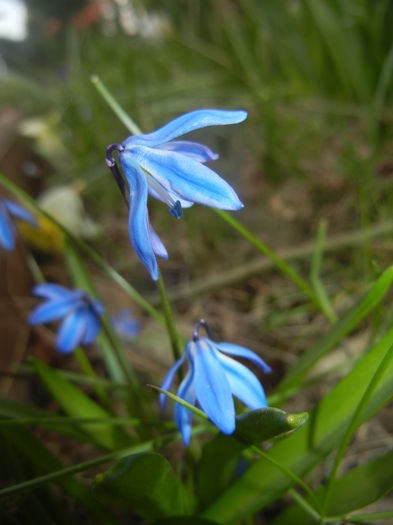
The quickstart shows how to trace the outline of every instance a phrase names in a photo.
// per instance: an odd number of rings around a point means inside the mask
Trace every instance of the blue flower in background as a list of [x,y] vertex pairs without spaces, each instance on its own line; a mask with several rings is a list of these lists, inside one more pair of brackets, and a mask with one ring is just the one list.
[[15,247],[16,229],[14,223],[15,219],[28,222],[34,226],[39,226],[33,215],[18,205],[6,199],[0,198],[0,244],[6,251],[12,251]]
[[139,334],[140,330],[140,323],[134,318],[131,310],[126,308],[121,310],[117,313],[111,316],[111,321],[117,335],[126,341],[129,341],[133,339]]
[[150,224],[147,206],[147,194],[169,205],[171,215],[179,219],[182,215],[182,209],[197,203],[225,210],[237,210],[244,207],[233,188],[216,173],[206,166],[206,162],[217,159],[218,155],[204,145],[194,142],[173,139],[195,130],[209,126],[240,123],[246,119],[247,115],[246,111],[230,111],[205,109],[190,112],[179,117],[152,133],[130,136],[121,144],[110,145],[107,150],[107,164],[111,169],[124,195],[126,191],[122,178],[112,154],[116,150],[129,187],[129,231],[132,244],[139,258],[146,267],[155,281],[158,277],[156,255],[168,259],[168,254],[162,242]]
[[89,297],[84,291],[79,289],[69,290],[57,284],[48,283],[38,285],[33,288],[33,292],[36,296],[45,298],[47,301],[40,305],[33,311],[29,317],[29,324],[34,325],[50,322],[58,319],[62,319],[59,330],[57,335],[56,346],[59,351],[63,353],[68,353],[72,351],[80,344],[88,345],[93,342],[96,338],[100,329],[100,316],[104,313],[104,309],[98,301]]
[[[201,320],[195,326],[192,340],[187,342],[183,356],[171,367],[162,384],[162,389],[169,390],[177,372],[187,358],[189,366],[188,373],[182,381],[176,395],[194,406],[197,402],[212,422],[225,434],[231,434],[235,429],[235,411],[233,395],[254,411],[267,406],[266,397],[262,386],[258,379],[247,367],[228,356],[233,356],[247,359],[262,369],[266,374],[272,370],[257,354],[246,348],[226,342],[214,342],[208,337],[199,337],[198,333],[200,326],[204,326],[209,336],[209,332],[205,320]],[[191,434],[192,412],[177,402],[174,412],[176,423],[181,433],[185,444],[189,445]],[[163,408],[167,399],[164,394],[160,394],[160,403]]]

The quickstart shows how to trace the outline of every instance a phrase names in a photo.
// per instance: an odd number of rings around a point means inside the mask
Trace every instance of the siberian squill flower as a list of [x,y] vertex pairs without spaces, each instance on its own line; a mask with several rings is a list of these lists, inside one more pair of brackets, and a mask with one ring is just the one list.
[[111,316],[111,321],[117,335],[127,342],[133,339],[139,334],[140,328],[140,323],[134,318],[130,309],[124,308],[115,314]]
[[[195,326],[192,340],[187,342],[183,356],[171,367],[162,384],[162,389],[169,390],[176,374],[181,365],[187,360],[190,368],[181,383],[176,395],[192,405],[199,404],[211,421],[225,434],[231,434],[235,429],[235,411],[233,395],[253,410],[266,407],[267,403],[263,387],[255,375],[244,365],[232,359],[233,356],[247,359],[267,373],[272,370],[257,354],[250,350],[232,343],[212,341],[205,320],[200,320]],[[177,402],[174,411],[175,421],[181,433],[185,444],[189,445],[191,434],[192,412]],[[208,337],[199,337],[199,330],[201,326],[205,327]],[[165,394],[160,394],[160,404],[163,409],[167,399]]]
[[70,290],[57,284],[49,283],[36,285],[33,289],[34,295],[47,299],[44,303],[38,306],[29,316],[29,324],[34,325],[50,322],[55,320],[62,319],[60,325],[57,335],[56,346],[59,352],[64,353],[69,353],[75,349],[80,344],[87,345],[93,342],[97,336],[101,325],[100,320],[100,316],[104,313],[104,309],[98,301],[89,297],[83,290],[78,289]]
[[[204,109],[187,113],[173,120],[161,128],[149,134],[141,134],[128,137],[122,144],[113,144],[108,147],[106,161],[108,166],[112,171],[129,205],[129,231],[131,242],[137,255],[148,270],[155,281],[158,277],[157,256],[168,259],[168,254],[162,242],[150,224],[147,206],[148,194],[168,205],[172,215],[180,220],[183,209],[197,203],[225,210],[237,210],[244,207],[233,188],[216,173],[204,164],[219,157],[205,145],[194,142],[174,139],[192,131],[209,126],[240,123],[246,119],[247,115],[246,111],[232,111]],[[127,182],[128,189],[125,188],[124,181],[113,156],[116,151]]]
[[9,200],[2,198],[0,200],[0,244],[6,251],[12,251],[15,247],[16,228],[14,224],[15,219],[28,222],[34,226],[39,225],[33,215],[20,206]]

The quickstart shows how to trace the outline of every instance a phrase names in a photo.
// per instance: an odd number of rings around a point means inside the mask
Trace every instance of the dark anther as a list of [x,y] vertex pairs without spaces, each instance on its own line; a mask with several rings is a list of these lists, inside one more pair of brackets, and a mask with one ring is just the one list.
[[211,333],[207,323],[204,319],[200,319],[198,323],[195,324],[193,332],[193,340],[194,342],[198,341],[199,337],[199,331],[200,327],[203,327],[205,330],[209,338],[212,339]]
[[181,219],[182,215],[182,208],[181,204],[179,200],[177,200],[174,205],[170,208],[170,214],[176,218],[179,219]]

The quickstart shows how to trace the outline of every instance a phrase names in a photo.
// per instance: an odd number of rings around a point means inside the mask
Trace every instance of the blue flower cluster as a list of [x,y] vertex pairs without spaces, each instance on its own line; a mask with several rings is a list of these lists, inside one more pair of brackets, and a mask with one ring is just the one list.
[[[209,126],[240,123],[247,118],[246,111],[229,111],[205,109],[190,112],[175,119],[153,133],[130,136],[121,144],[113,144],[108,147],[106,161],[121,190],[129,208],[129,231],[131,242],[137,255],[149,272],[153,280],[157,280],[159,275],[156,256],[167,258],[168,254],[164,245],[150,223],[147,202],[148,195],[167,204],[173,217],[180,219],[184,208],[188,208],[195,203],[226,210],[237,210],[244,207],[234,189],[214,171],[205,165],[219,156],[205,145],[177,138],[192,131]],[[264,390],[256,375],[233,357],[246,359],[267,374],[272,370],[257,354],[244,347],[226,342],[213,342],[206,323],[203,319],[195,325],[192,339],[187,342],[183,355],[170,369],[161,385],[164,390],[170,389],[177,373],[182,365],[187,362],[188,370],[178,389],[177,395],[189,404],[200,406],[215,425],[225,434],[231,434],[235,429],[234,396],[252,410],[268,406]],[[53,282],[35,286],[32,293],[45,300],[29,315],[29,324],[34,325],[60,320],[56,341],[57,350],[64,354],[71,353],[78,345],[88,345],[96,339],[101,327],[104,307],[81,289],[70,290]],[[37,226],[35,218],[20,206],[5,199],[0,199],[0,245],[8,251],[15,247],[15,220],[23,220]],[[117,333],[125,340],[130,340],[139,333],[139,324],[128,310],[123,310],[112,317],[112,323]],[[192,411],[177,402],[174,409],[175,421],[187,446],[190,442],[192,427]],[[205,327],[208,337],[200,337],[199,329]],[[164,408],[167,397],[161,393],[160,404]],[[122,172],[113,156],[116,151]]]
[[59,352],[64,353],[68,353],[72,351],[80,344],[87,345],[93,342],[96,338],[100,329],[100,317],[104,312],[103,306],[96,300],[91,298],[82,290],[77,289],[73,290],[69,290],[59,285],[51,283],[37,285],[33,289],[33,293],[37,296],[46,299],[44,303],[40,305],[33,311],[29,317],[29,324],[34,325],[50,322],[62,318],[56,341],[56,346]]

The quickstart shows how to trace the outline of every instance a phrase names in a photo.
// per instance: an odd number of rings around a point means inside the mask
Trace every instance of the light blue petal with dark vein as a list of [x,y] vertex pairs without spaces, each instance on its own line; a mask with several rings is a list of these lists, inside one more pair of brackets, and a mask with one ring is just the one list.
[[244,358],[250,360],[254,364],[258,366],[266,373],[271,373],[271,367],[265,363],[265,361],[259,357],[256,353],[244,347],[235,344],[224,342],[215,343],[217,348],[222,352],[226,354]]
[[147,213],[147,202],[148,188],[145,176],[140,169],[134,162],[129,153],[125,152],[118,155],[129,185],[130,192],[129,215],[129,231],[131,242],[138,257],[148,270],[153,280],[158,280],[158,268],[156,259],[150,239],[149,224]]
[[64,298],[73,293],[64,287],[60,285],[52,283],[45,283],[43,284],[39,284],[34,286],[32,290],[33,294],[37,296],[42,297],[49,299],[55,299]]
[[7,208],[4,201],[0,201],[0,243],[3,248],[8,251],[12,251],[15,246],[15,228],[9,216]]
[[[192,430],[192,423],[193,413],[185,407],[176,402],[174,412],[175,421],[182,435],[183,440],[186,446],[189,446]],[[194,377],[195,373],[192,357],[189,362],[190,366],[189,370],[185,377],[181,383],[177,393],[177,396],[181,398],[190,404],[195,405]]]
[[[168,391],[170,389],[176,374],[180,367],[183,363],[187,355],[187,346],[186,350],[181,357],[181,358],[176,361],[169,370],[162,383],[161,388]],[[164,409],[167,401],[167,395],[160,393],[159,396],[159,403],[162,409]]]
[[197,400],[207,415],[213,422],[223,433],[230,434],[235,430],[235,411],[230,386],[213,345],[207,338],[202,338],[194,343],[195,348],[192,352],[194,356],[195,368],[195,392]]
[[184,199],[220,209],[233,210],[241,209],[243,205],[232,187],[214,171],[202,164],[175,152],[171,152],[138,146],[133,149],[135,161],[139,164],[147,171],[165,188],[178,194]]
[[246,367],[242,364],[222,354],[218,354],[220,362],[224,370],[231,389],[232,394],[243,402],[247,406],[252,409],[259,409],[267,406],[267,403],[265,394],[261,384],[256,376]]
[[157,130],[151,133],[132,136],[127,138],[123,143],[126,148],[131,144],[145,145],[150,147],[154,147],[172,140],[180,136],[195,130],[210,126],[235,124],[244,121],[247,117],[247,112],[243,111],[232,111],[212,109],[203,109],[190,112],[176,118]]
[[20,220],[22,220],[28,222],[34,226],[38,226],[38,223],[34,216],[29,212],[20,206],[13,202],[8,200],[5,200],[5,204],[10,214],[14,217]]
[[57,336],[56,342],[56,346],[59,351],[63,353],[68,353],[75,349],[81,342],[86,331],[86,319],[83,308],[80,308],[68,314],[61,323]]
[[80,297],[70,294],[71,295],[64,298],[50,300],[39,306],[33,311],[29,317],[29,322],[31,325],[40,324],[52,321],[61,317],[67,314],[72,310],[78,307],[78,303],[80,302]]
[[159,149],[163,149],[167,151],[173,151],[191,158],[196,161],[202,163],[218,159],[219,155],[206,146],[192,141],[172,141],[167,143],[159,145]]

